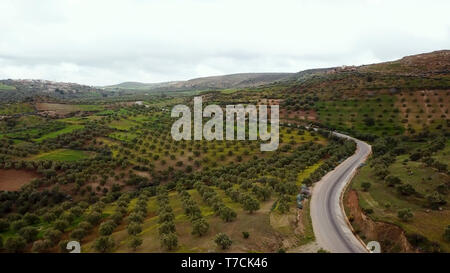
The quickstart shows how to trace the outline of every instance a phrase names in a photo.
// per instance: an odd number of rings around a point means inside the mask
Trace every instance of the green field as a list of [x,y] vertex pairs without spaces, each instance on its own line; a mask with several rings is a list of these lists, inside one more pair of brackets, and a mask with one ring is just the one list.
[[137,136],[136,134],[125,132],[115,132],[108,135],[108,136],[113,139],[124,141],[130,141],[136,138]]
[[49,160],[62,161],[66,161],[70,162],[72,161],[76,161],[90,157],[90,153],[84,151],[67,149],[59,149],[52,151],[48,152],[39,154],[38,155],[33,157],[32,159],[35,160]]
[[100,105],[77,105],[74,107],[76,107],[82,111],[100,111],[104,109],[104,107]]
[[[402,155],[397,157],[395,162],[389,166],[389,172],[400,178],[403,183],[411,185],[415,190],[417,194],[409,196],[403,196],[397,191],[395,187],[388,187],[385,181],[379,179],[374,175],[375,169],[368,165],[361,168],[358,174],[352,181],[351,188],[358,191],[359,201],[360,207],[364,210],[374,210],[368,216],[374,220],[392,223],[399,226],[409,234],[413,233],[422,235],[430,240],[440,244],[443,251],[450,251],[450,244],[443,239],[443,233],[446,227],[450,225],[449,208],[448,202],[450,199],[448,195],[444,195],[447,201],[447,205],[443,206],[443,210],[428,210],[426,201],[423,197],[433,192],[438,185],[448,180],[447,176],[429,167],[424,167],[422,162],[409,161],[407,155]],[[413,219],[407,222],[400,220],[397,215],[398,211],[406,208],[411,209],[414,215]],[[361,184],[368,181],[372,185],[368,191],[363,190]]]
[[0,115],[10,115],[27,113],[31,113],[35,111],[34,109],[30,104],[26,103],[16,103],[12,104],[0,104]]
[[123,119],[119,120],[116,120],[112,121],[109,125],[110,127],[115,129],[128,131],[129,130],[133,127],[137,125],[138,124],[133,121],[128,119]]
[[75,125],[70,125],[66,127],[63,129],[46,134],[36,139],[35,140],[35,141],[40,142],[46,139],[54,138],[60,135],[72,132],[76,130],[84,128],[84,126],[83,125],[73,124]]
[[397,135],[403,132],[404,128],[400,120],[399,114],[395,107],[395,97],[384,95],[374,98],[345,100],[329,101],[323,101],[317,102],[318,113],[320,121],[327,126],[343,131],[349,130],[378,135]]
[[17,89],[13,86],[6,85],[2,83],[0,83],[0,91],[9,91]]

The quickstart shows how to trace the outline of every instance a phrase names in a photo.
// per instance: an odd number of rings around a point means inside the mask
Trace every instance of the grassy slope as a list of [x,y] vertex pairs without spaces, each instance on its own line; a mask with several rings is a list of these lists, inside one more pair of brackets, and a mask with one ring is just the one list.
[[16,103],[12,104],[8,104],[0,105],[0,115],[11,115],[25,113],[29,113],[34,112],[34,108],[28,103]]
[[[343,100],[333,101],[322,101],[317,103],[319,110],[318,112],[320,121],[324,124],[342,131],[349,129],[355,130],[359,132],[380,135],[392,135],[401,134],[404,130],[397,111],[395,107],[396,98],[392,96],[383,95],[368,99]],[[371,126],[365,123],[366,118],[374,118],[375,124]]]
[[66,127],[63,129],[57,131],[51,132],[42,136],[39,138],[35,139],[35,141],[39,142],[45,140],[45,139],[54,138],[60,135],[72,132],[72,131],[84,128],[84,126],[75,124],[76,125],[70,125]]
[[45,160],[64,161],[76,161],[90,157],[90,153],[83,151],[67,149],[58,149],[49,152],[43,153],[37,155],[32,157],[31,159],[36,160]]
[[[424,208],[424,200],[412,196],[408,197],[401,196],[395,189],[386,185],[383,181],[379,180],[374,176],[372,168],[367,165],[362,168],[352,182],[351,188],[358,191],[360,206],[364,209],[373,209],[373,213],[369,215],[372,219],[392,223],[399,226],[407,232],[420,234],[432,240],[440,243],[444,251],[450,251],[450,244],[444,241],[442,236],[445,229],[450,223],[450,212],[447,205],[443,211],[435,211]],[[391,165],[389,169],[391,173],[399,177],[405,184],[410,184],[420,193],[425,195],[433,190],[439,184],[447,178],[443,175],[428,167],[424,167],[421,163],[410,161],[404,163],[406,156],[398,156],[395,163]],[[403,208],[410,208],[415,215],[412,221],[408,222],[400,221],[397,216],[397,211]],[[365,193],[360,184],[364,182],[371,182],[371,188]],[[446,201],[450,201],[448,197]]]

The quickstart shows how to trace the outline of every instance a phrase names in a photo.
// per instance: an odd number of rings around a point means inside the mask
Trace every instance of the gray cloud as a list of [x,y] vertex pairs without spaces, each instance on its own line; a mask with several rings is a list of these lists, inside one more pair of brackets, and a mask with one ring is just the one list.
[[188,79],[194,77],[244,72],[294,72],[308,68],[371,63],[399,58],[405,55],[450,48],[450,24],[447,13],[450,8],[450,1],[412,1],[358,0],[334,1],[288,0],[284,1],[192,0],[181,1],[177,0],[143,1],[139,0],[111,1],[42,0],[38,2],[30,0],[5,0],[0,2],[0,8],[3,12],[0,18],[0,78],[41,78],[60,81],[69,81],[95,85],[111,84],[129,80],[151,82]]

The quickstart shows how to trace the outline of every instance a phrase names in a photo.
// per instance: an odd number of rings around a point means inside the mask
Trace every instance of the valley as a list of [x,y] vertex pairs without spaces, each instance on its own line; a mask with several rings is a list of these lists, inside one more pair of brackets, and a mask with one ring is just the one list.
[[[113,86],[98,87],[33,80],[0,80],[0,234],[0,252],[64,252],[68,241],[79,241],[84,252],[291,252],[316,242],[320,251],[343,251],[329,247],[318,238],[317,213],[311,216],[311,193],[318,192],[318,182],[327,177],[334,181],[333,170],[358,151],[354,141],[331,134],[334,130],[372,145],[372,152],[366,163],[358,162],[357,172],[344,192],[343,210],[350,224],[347,229],[364,242],[379,241],[384,252],[450,252],[450,207],[449,151],[450,55],[448,49],[409,57],[392,62],[354,67],[341,67],[302,71],[298,73],[246,73],[157,84],[129,82]],[[225,110],[226,105],[280,105],[279,147],[274,151],[260,151],[263,140],[173,140],[170,127],[177,119],[170,116],[173,106],[183,104],[194,110],[194,97],[202,97],[204,107],[215,104]]]

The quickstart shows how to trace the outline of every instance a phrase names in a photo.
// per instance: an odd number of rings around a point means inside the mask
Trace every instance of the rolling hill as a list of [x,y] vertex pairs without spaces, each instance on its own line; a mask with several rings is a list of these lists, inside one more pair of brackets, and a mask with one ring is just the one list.
[[150,83],[126,82],[114,85],[102,87],[107,90],[118,90],[163,91],[178,91],[201,90],[213,90],[237,88],[243,88],[260,86],[285,79],[294,74],[292,73],[240,73],[238,74],[234,74],[218,76],[204,77],[192,79],[185,81],[177,81],[158,83]]

